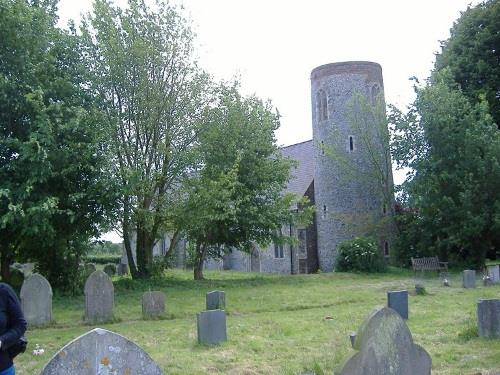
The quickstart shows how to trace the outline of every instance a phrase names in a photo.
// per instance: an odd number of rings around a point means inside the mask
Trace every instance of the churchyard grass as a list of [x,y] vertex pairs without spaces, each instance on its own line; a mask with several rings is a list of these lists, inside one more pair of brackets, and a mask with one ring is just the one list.
[[[387,303],[387,291],[409,289],[409,318],[407,322],[415,341],[428,351],[433,361],[433,374],[492,374],[500,370],[500,340],[489,340],[477,338],[476,319],[476,306],[479,298],[500,298],[500,285],[484,288],[478,279],[476,289],[462,289],[460,274],[451,274],[451,287],[442,287],[436,273],[428,273],[424,280],[427,295],[415,295],[413,273],[391,269],[387,274],[361,274],[339,273],[287,276],[247,273],[206,271],[207,281],[192,281],[192,272],[167,271],[164,278],[150,281],[133,281],[127,278],[114,277],[115,295],[115,322],[99,326],[123,335],[135,342],[150,354],[166,374],[297,374],[306,370],[313,370],[318,374],[329,374],[338,369],[353,352],[350,346],[349,333],[356,331],[368,313],[374,308]],[[47,328],[31,329],[27,332],[29,343],[27,352],[16,359],[19,375],[38,374],[52,355],[66,343],[94,327],[85,325],[82,318],[85,310],[84,296],[68,297],[55,295],[53,308],[54,324]],[[205,309],[205,294],[215,289],[226,291],[226,301],[228,342],[212,347],[197,344],[196,327],[196,313]],[[166,318],[159,320],[142,320],[141,302],[143,291],[160,290],[166,294]],[[35,356],[31,353],[37,343],[45,351],[43,355]]]

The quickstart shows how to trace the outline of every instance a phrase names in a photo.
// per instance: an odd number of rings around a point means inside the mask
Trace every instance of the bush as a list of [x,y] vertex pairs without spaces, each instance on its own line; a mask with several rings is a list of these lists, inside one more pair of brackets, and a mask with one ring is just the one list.
[[343,272],[350,271],[373,272],[384,272],[386,269],[386,264],[381,252],[373,239],[361,237],[357,237],[350,241],[341,242],[343,243],[339,244],[335,270]]
[[87,262],[98,264],[102,264],[104,265],[110,263],[119,264],[121,260],[121,255],[111,255],[101,254],[99,255],[89,255],[85,257],[85,262],[89,263]]
[[110,277],[114,276],[116,274],[117,270],[117,268],[115,264],[113,263],[109,263],[104,266],[103,271]]

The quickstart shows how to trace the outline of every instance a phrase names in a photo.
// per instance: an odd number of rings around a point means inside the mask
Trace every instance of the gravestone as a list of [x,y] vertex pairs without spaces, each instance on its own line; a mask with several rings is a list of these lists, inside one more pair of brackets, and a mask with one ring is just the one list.
[[58,351],[46,365],[42,371],[41,375],[152,375],[162,375],[161,370],[146,352],[133,342],[118,334],[100,328],[96,328],[75,339]]
[[357,333],[354,344],[354,349],[359,350],[345,364],[340,375],[365,375],[380,374],[403,375],[430,375],[432,360],[428,353],[421,347],[413,342],[412,336],[406,324],[399,314],[389,308],[385,307],[374,310],[365,320]]
[[111,280],[109,276],[101,270],[97,270],[89,276],[85,284],[85,290],[84,288],[86,302],[85,309],[85,322],[92,324],[111,321],[113,318],[114,294],[114,288]]
[[225,308],[225,292],[221,291],[213,291],[206,294],[206,310],[218,310],[216,309],[224,310]]
[[493,338],[500,339],[500,299],[481,299],[478,304],[477,307],[478,332],[480,337]]
[[129,273],[128,266],[127,264],[123,263],[119,263],[118,268],[117,266],[117,271],[118,275],[123,276],[123,275],[127,275]]
[[387,293],[388,301],[388,307],[398,312],[400,316],[404,319],[408,319],[408,290],[403,290],[401,291],[390,291]]
[[41,326],[49,324],[52,322],[52,297],[53,295],[51,287],[48,281],[41,275],[35,273],[28,277],[23,283],[20,293],[22,309],[26,320],[30,326]]
[[207,311],[203,311],[197,314],[197,326],[198,342],[201,344],[217,344],[221,342],[227,341],[226,315],[225,311],[221,310],[211,310]]
[[151,319],[158,318],[164,316],[165,312],[165,294],[159,291],[150,291],[144,293],[142,297],[142,312],[143,318],[147,319]]
[[97,270],[96,265],[93,263],[85,263],[84,268],[86,278],[87,277],[91,275],[91,274]]
[[462,282],[463,288],[475,288],[476,286],[476,271],[474,270],[464,270],[462,276]]
[[487,273],[491,280],[493,284],[496,284],[500,283],[500,265],[495,265],[493,266],[488,266],[487,269]]

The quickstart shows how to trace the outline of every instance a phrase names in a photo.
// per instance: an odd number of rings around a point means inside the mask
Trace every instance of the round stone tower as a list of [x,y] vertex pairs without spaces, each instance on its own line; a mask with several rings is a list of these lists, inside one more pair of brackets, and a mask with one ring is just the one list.
[[389,185],[392,192],[392,176],[388,151],[388,141],[380,127],[381,121],[377,123],[375,107],[383,108],[383,82],[381,65],[371,62],[356,61],[335,63],[320,66],[311,71],[311,86],[313,141],[315,146],[314,165],[314,184],[317,225],[318,256],[320,269],[325,272],[333,272],[338,244],[355,236],[370,235],[379,241],[381,250],[386,256],[389,252],[389,233],[387,225],[381,225],[383,217],[392,213],[392,202],[383,191]]

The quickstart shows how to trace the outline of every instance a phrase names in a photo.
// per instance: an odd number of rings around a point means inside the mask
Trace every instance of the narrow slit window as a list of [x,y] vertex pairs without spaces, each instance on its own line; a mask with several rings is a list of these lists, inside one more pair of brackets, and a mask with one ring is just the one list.
[[354,151],[354,140],[353,136],[349,136],[349,149],[350,151]]
[[321,141],[321,154],[324,155],[325,154],[324,149],[324,141]]
[[388,257],[389,255],[389,244],[386,240],[384,243],[384,256]]
[[384,202],[383,206],[383,210],[382,208],[383,214],[385,214],[387,213],[387,206]]
[[319,90],[316,96],[317,116],[319,121],[327,120],[328,118],[328,105],[327,96],[324,90]]

